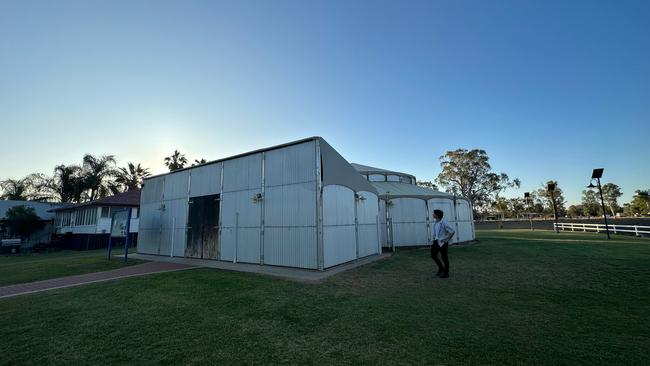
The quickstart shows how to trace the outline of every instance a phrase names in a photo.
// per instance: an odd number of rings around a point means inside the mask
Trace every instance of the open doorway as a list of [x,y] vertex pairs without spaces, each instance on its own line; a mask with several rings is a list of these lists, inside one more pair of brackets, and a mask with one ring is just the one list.
[[186,257],[206,259],[216,259],[218,247],[218,234],[220,199],[220,194],[189,198],[189,205],[187,235],[187,243],[185,253]]

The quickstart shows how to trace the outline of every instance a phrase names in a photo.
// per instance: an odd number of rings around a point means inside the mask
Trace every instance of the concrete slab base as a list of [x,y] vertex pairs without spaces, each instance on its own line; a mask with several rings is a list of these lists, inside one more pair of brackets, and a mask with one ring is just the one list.
[[157,255],[137,254],[129,255],[130,258],[152,261],[182,264],[196,266],[232,271],[253,273],[283,278],[303,282],[318,282],[339,273],[390,257],[392,253],[385,253],[370,256],[336,266],[323,271],[276,266],[244,263],[235,263],[224,261],[162,256]]

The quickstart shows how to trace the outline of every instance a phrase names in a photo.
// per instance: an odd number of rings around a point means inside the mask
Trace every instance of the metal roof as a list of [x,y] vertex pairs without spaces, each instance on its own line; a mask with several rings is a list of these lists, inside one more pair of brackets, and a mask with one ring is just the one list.
[[50,220],[54,218],[54,214],[48,211],[67,205],[60,203],[42,202],[34,201],[10,200],[0,200],[0,220],[4,220],[7,210],[10,208],[18,206],[25,206],[34,208],[35,212],[40,219],[45,220]]
[[[375,187],[379,193],[379,197],[383,199],[402,198],[418,198],[427,200],[433,198],[444,198],[453,199],[454,195],[448,193],[442,192],[419,186],[406,183],[394,182],[371,182]],[[466,199],[461,197],[456,196],[456,199]]]
[[407,176],[415,179],[416,177],[410,174],[374,167],[364,165],[355,163],[350,163],[359,173],[364,174],[375,174],[394,175],[398,175]]
[[145,181],[154,178],[195,168],[202,166],[209,165],[245,156],[259,153],[267,151],[281,148],[306,142],[308,141],[322,139],[322,138],[318,136],[309,137],[281,144],[246,152],[231,156],[215,160],[209,161],[205,163],[186,167],[169,172],[154,175],[144,178]]
[[61,211],[72,210],[83,207],[92,206],[115,206],[138,207],[140,206],[140,199],[141,189],[135,189],[125,192],[121,193],[111,196],[95,200],[72,205],[68,205],[64,207],[58,207],[51,210],[52,211]]

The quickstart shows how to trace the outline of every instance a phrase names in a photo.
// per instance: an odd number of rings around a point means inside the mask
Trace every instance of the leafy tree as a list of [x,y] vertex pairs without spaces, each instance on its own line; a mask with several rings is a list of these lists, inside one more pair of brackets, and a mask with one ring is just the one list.
[[608,183],[602,186],[602,190],[603,198],[605,203],[608,207],[610,211],[612,216],[616,216],[616,212],[620,212],[620,207],[618,204],[618,200],[623,194],[619,186],[613,183]]
[[497,212],[501,217],[503,220],[509,213],[509,204],[508,200],[502,197],[499,197],[495,199],[495,200],[492,204],[492,206]]
[[453,151],[447,151],[444,155],[439,158],[442,171],[437,177],[436,182],[441,186],[445,188],[448,192],[468,198],[475,208],[486,207],[498,197],[499,193],[510,187],[519,187],[520,183],[519,179],[510,179],[507,174],[503,173],[498,174],[493,172],[489,162],[489,158],[485,150],[475,149],[470,150],[462,149],[458,149]]
[[582,203],[583,211],[586,215],[591,216],[602,216],[602,209],[599,197],[597,192],[593,190],[589,189],[582,191]]
[[508,200],[508,204],[509,210],[512,216],[515,217],[520,217],[524,216],[529,212],[529,208],[527,203],[526,202],[523,198],[512,198]]
[[31,181],[27,178],[22,179],[7,179],[0,182],[0,187],[2,190],[2,194],[0,195],[0,199],[7,200],[29,200],[29,193],[31,185]]
[[114,167],[115,163],[115,159],[113,155],[107,155],[95,156],[87,153],[83,158],[82,174],[83,176],[83,187],[87,197],[90,201],[107,196],[114,192],[112,180],[117,171]]
[[559,185],[556,181],[550,180],[541,188],[537,190],[536,194],[536,198],[540,200],[540,204],[542,205],[543,209],[542,213],[548,215],[553,214],[553,204],[551,198],[551,193],[547,189],[548,183],[554,183],[556,187],[553,193],[558,213],[558,217],[566,215],[566,201],[564,197],[563,192]]
[[637,190],[631,202],[625,205],[625,214],[632,216],[645,216],[650,215],[650,190]]
[[416,185],[422,187],[438,191],[438,186],[434,183],[430,181],[416,181]]
[[6,211],[5,218],[6,224],[10,232],[15,235],[28,239],[34,232],[43,228],[45,224],[35,213],[34,208],[25,206],[15,206],[10,208]]
[[177,150],[175,150],[173,154],[168,157],[165,157],[164,160],[165,164],[168,168],[170,172],[184,168],[188,161],[184,154],[182,154]]
[[148,168],[143,168],[140,163],[136,165],[130,162],[128,162],[126,167],[119,168],[115,179],[115,183],[122,187],[124,191],[137,189],[141,188],[143,179],[151,175]]
[[586,216],[585,213],[584,207],[581,205],[571,205],[567,210],[567,215],[571,217],[582,217]]

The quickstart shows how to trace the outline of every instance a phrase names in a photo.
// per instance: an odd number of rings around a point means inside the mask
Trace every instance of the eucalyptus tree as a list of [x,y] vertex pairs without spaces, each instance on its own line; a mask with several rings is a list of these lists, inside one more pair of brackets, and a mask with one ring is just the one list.
[[512,179],[505,173],[497,173],[493,172],[486,151],[481,149],[456,149],[458,150],[448,151],[439,158],[442,170],[436,179],[436,182],[450,193],[462,196],[470,200],[474,208],[489,208],[490,204],[494,202],[499,198],[499,194],[508,188],[519,187],[521,183],[519,179]]

